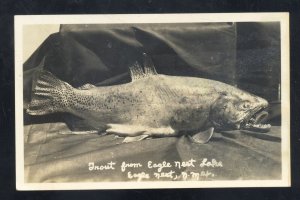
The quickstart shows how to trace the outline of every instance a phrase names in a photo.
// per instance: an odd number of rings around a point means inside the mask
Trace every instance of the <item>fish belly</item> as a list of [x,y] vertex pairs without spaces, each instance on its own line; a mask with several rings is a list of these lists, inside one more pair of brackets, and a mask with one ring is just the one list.
[[117,86],[95,88],[88,90],[74,90],[73,98],[70,104],[70,112],[86,120],[88,124],[99,130],[106,129],[108,124],[120,124],[134,126],[140,126],[152,128],[172,127],[175,131],[194,130],[201,129],[208,122],[210,104],[207,104],[207,95],[192,90],[194,89],[183,85],[175,87],[170,84],[170,80],[165,81],[165,77],[151,77],[153,78],[144,79],[135,82]]

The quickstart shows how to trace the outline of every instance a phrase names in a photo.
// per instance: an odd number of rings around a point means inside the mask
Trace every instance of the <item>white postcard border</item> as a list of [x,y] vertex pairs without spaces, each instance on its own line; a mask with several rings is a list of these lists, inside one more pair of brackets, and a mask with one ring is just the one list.
[[[221,13],[199,14],[142,14],[90,15],[39,15],[15,16],[15,112],[16,134],[15,140],[16,146],[16,186],[17,190],[67,190],[90,189],[141,189],[164,188],[212,188],[235,187],[289,187],[291,183],[290,148],[290,79],[289,75],[290,71],[289,52],[289,13],[285,12],[279,13]],[[23,107],[23,49],[23,25],[51,24],[104,24],[137,23],[181,23],[204,22],[259,22],[261,21],[267,22],[278,21],[281,25],[281,63],[282,111],[282,124],[281,128],[282,138],[282,180],[251,180],[211,181],[190,181],[174,182],[170,181],[136,182],[95,182],[89,183],[85,182],[79,183],[25,183],[24,177],[24,130]]]

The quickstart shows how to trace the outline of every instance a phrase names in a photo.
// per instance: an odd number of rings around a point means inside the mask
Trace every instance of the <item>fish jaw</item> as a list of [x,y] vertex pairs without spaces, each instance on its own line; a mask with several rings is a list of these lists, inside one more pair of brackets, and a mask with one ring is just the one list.
[[243,120],[240,124],[240,129],[253,131],[260,132],[269,132],[271,128],[271,126],[270,124],[266,124],[265,125],[264,120],[265,122],[268,116],[268,113],[265,109],[268,107],[258,107],[255,112],[253,112]]
[[271,125],[270,124],[266,124],[264,123],[266,120],[268,116],[268,112],[266,110],[268,107],[268,101],[264,99],[253,95],[253,97],[255,100],[252,104],[252,108],[247,111],[249,112],[246,113],[244,118],[238,123],[239,127],[239,129],[246,130],[254,131],[259,132],[269,132],[271,127]]
[[263,124],[263,121],[267,118],[268,114],[265,110],[268,106],[267,100],[246,92],[238,89],[234,87],[228,87],[229,92],[225,91],[221,92],[219,97],[215,101],[212,106],[212,110],[210,118],[211,121],[217,129],[222,130],[230,130],[243,129],[256,131],[261,132],[268,132],[272,126],[269,124]]

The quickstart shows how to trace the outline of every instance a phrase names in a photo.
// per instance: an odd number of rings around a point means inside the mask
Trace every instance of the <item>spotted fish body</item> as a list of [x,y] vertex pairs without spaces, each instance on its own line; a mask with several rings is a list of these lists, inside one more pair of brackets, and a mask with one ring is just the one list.
[[[137,64],[130,68],[132,82],[121,85],[98,87],[88,84],[78,88],[74,88],[69,84],[58,79],[52,74],[46,71],[41,71],[38,76],[33,94],[32,100],[27,111],[30,115],[42,115],[57,112],[67,112],[82,118],[92,127],[97,130],[124,136],[134,137],[163,136],[173,136],[183,133],[199,136],[197,140],[201,143],[207,142],[211,136],[214,129],[239,129],[248,126],[252,127],[256,126],[261,129],[269,129],[269,125],[264,125],[257,123],[261,120],[257,118],[257,114],[268,105],[267,101],[259,97],[253,95],[229,85],[213,80],[191,77],[161,75],[157,74],[151,62],[146,57],[144,65],[144,70]],[[265,112],[259,115],[265,117]]]

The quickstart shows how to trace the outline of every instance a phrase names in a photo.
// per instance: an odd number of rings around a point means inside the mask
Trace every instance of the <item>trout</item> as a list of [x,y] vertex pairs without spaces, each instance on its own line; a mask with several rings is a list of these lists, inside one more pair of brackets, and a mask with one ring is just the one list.
[[99,87],[89,84],[76,88],[54,76],[51,72],[43,70],[39,70],[33,91],[32,98],[26,113],[33,115],[44,115],[59,112],[68,112],[83,119],[93,130],[104,131],[107,133],[126,137],[124,142],[138,141],[148,137],[161,137],[176,136],[185,134],[191,137],[194,142],[201,143],[206,143],[212,137],[214,130],[229,130],[244,129],[262,132],[267,132],[271,129],[271,124],[263,124],[262,121],[266,118],[268,114],[265,110],[268,106],[268,102],[264,99],[230,85],[217,81],[203,78],[165,75],[157,73],[151,60],[147,55],[144,55],[144,63],[142,68],[137,62],[130,68],[131,82],[124,84],[109,86],[103,86]]

